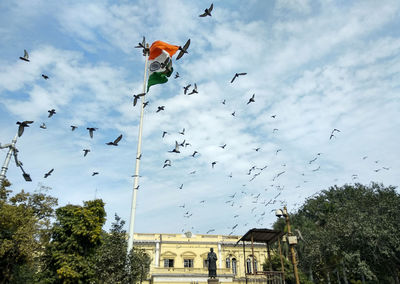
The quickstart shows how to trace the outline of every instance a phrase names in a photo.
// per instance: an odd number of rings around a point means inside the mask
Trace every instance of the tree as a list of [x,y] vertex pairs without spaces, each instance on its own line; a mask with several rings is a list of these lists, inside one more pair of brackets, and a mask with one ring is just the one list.
[[133,248],[128,256],[127,245],[126,231],[122,229],[125,223],[118,215],[115,215],[115,220],[109,233],[103,232],[103,242],[96,255],[96,273],[98,276],[99,283],[108,283],[112,284],[117,283],[136,283],[146,278],[150,267],[150,257],[142,250]]
[[118,215],[115,215],[115,221],[112,225],[110,233],[103,232],[103,242],[96,254],[96,273],[98,277],[99,283],[108,283],[112,284],[117,283],[127,283],[129,272],[128,265],[127,250],[126,231],[122,229],[125,223]]
[[146,279],[150,269],[151,258],[150,257],[145,251],[146,250],[142,249],[132,248],[128,256],[129,260],[129,266],[130,272],[129,279],[130,283],[138,283],[136,282],[142,283],[142,281]]
[[[283,260],[284,267],[285,283],[289,284],[293,284],[296,283],[295,276],[294,278],[293,266],[291,262],[290,262],[288,258],[284,257]],[[270,262],[272,267],[272,271],[281,271],[281,260],[279,255],[277,254],[273,254],[270,260],[268,259],[267,258],[263,264],[263,270],[265,271],[269,271],[270,269]],[[308,280],[306,276],[303,272],[299,270],[299,277],[300,283],[305,284],[312,284],[312,282]]]
[[[328,283],[329,279],[342,279],[349,282],[364,281],[371,283],[399,283],[400,253],[400,240],[397,227],[400,221],[400,196],[392,186],[386,187],[373,183],[369,186],[358,184],[339,187],[335,186],[323,191],[317,196],[307,200],[297,213],[291,215],[292,227],[300,231],[304,239],[299,241],[297,249],[300,260],[299,264],[303,271],[311,270],[315,279],[321,282]],[[282,224],[276,223],[276,228],[281,228]]]
[[52,229],[52,240],[49,245],[45,256],[45,260],[47,265],[42,274],[42,281],[50,283],[95,283],[96,276],[95,263],[94,257],[98,247],[101,245],[102,227],[105,221],[105,217],[104,202],[99,199],[91,201],[86,201],[83,206],[73,205],[67,205],[56,210],[56,221]]
[[11,184],[7,181],[4,181],[0,189],[0,283],[25,283],[32,282],[35,274],[41,266],[40,259],[44,247],[49,238],[49,233],[50,219],[54,214],[54,208],[57,204],[57,199],[41,192],[37,192],[32,194],[22,191],[11,197],[9,197],[11,191],[7,189]]

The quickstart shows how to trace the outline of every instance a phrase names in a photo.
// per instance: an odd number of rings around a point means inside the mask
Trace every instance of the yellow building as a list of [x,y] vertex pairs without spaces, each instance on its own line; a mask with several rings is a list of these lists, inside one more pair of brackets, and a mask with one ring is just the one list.
[[[246,279],[259,278],[265,277],[265,273],[262,272],[262,266],[268,256],[266,243],[245,242],[245,246],[238,242],[241,237],[237,236],[194,234],[189,231],[184,234],[142,234],[140,233],[134,234],[134,247],[144,248],[152,259],[149,276],[145,283],[207,283],[208,275],[208,270],[206,260],[211,247],[217,255],[217,277],[220,282],[225,282],[246,283]],[[280,282],[270,282],[273,283],[282,283]]]

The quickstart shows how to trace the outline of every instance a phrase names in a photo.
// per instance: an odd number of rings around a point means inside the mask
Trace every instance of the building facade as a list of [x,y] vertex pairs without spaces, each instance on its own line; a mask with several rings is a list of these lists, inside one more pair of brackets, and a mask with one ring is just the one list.
[[245,283],[245,274],[255,274],[262,271],[262,266],[267,257],[267,249],[265,243],[254,243],[253,246],[245,244],[245,251],[241,243],[237,243],[241,236],[208,235],[204,234],[194,234],[188,232],[184,234],[134,234],[134,247],[142,248],[151,256],[152,260],[148,277],[145,283],[169,283],[173,284],[178,283],[207,283],[208,275],[207,260],[207,255],[212,247],[217,256],[217,277],[220,282],[224,282]]

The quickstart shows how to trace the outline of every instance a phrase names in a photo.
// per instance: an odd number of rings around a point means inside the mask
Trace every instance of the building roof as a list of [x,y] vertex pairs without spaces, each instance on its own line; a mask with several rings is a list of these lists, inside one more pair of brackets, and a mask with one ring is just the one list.
[[267,229],[260,229],[254,228],[250,230],[237,241],[238,244],[241,241],[250,241],[253,239],[254,242],[268,243],[272,243],[276,241],[277,239],[285,234],[284,232],[275,230]]

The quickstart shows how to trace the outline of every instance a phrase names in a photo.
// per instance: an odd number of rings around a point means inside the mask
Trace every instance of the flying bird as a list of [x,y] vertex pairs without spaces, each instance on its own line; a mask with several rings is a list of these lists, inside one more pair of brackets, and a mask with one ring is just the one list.
[[186,95],[189,88],[190,88],[191,84],[186,85],[188,86],[183,87],[184,91],[185,96]]
[[195,157],[195,155],[199,152],[196,151],[195,150],[191,156],[194,157]]
[[302,235],[300,230],[298,229],[293,230],[296,231],[298,235],[299,239],[300,239],[305,242],[305,240]]
[[319,167],[311,171],[313,171],[314,172],[319,170],[320,168],[320,166],[317,166]]
[[143,54],[144,55],[146,55],[147,52],[148,54],[149,48],[146,47],[146,43],[144,35],[143,38],[142,42],[139,42],[137,46],[134,47],[137,48],[142,48]]
[[179,145],[177,141],[175,141],[175,148],[172,150],[167,152],[180,153],[179,149]]
[[219,146],[220,147],[223,149],[226,149],[224,148],[228,145],[226,144]]
[[18,132],[18,137],[22,137],[20,136],[23,134],[24,130],[25,127],[29,127],[29,124],[31,124],[35,121],[25,121],[21,122],[17,121],[19,122],[15,123],[19,125]]
[[282,149],[278,149],[277,151],[276,149],[276,156],[281,150],[282,152]]
[[90,149],[83,149],[84,155],[84,157],[87,156],[88,152],[90,152]]
[[183,188],[183,184],[182,184],[177,188],[182,189]]
[[42,123],[40,126],[40,128],[45,129],[47,129],[47,127],[45,123]]
[[48,80],[50,78],[46,75],[44,74],[40,75],[46,80]]
[[141,154],[135,158],[138,160],[140,160],[142,156],[142,154]]
[[98,172],[94,172],[93,171],[92,176],[98,175],[100,173]]
[[179,72],[176,72],[174,79],[175,78],[176,79],[180,77]]
[[197,85],[198,84],[194,83],[194,87],[192,91],[189,93],[188,94],[188,95],[197,94],[198,93],[197,89]]
[[212,167],[213,169],[215,165],[216,165],[217,161],[215,161],[211,163]]
[[73,131],[77,128],[79,127],[72,125],[70,126],[72,131]]
[[235,73],[235,74],[231,81],[229,82],[232,83],[233,83],[235,79],[239,77],[240,76],[248,74],[246,73]]
[[255,99],[255,95],[254,93],[247,103],[248,104],[252,103],[250,102],[255,102],[254,97]]
[[211,229],[207,231],[206,234],[208,234],[214,231],[215,231],[215,229]]
[[182,128],[184,129],[180,132],[179,133],[179,134],[184,135],[185,133],[185,128]]
[[168,159],[164,161],[163,169],[164,168],[168,166],[171,166],[171,161]]
[[143,108],[145,108],[149,103],[149,101],[147,101],[143,103]]
[[309,161],[309,164],[314,163],[312,162],[316,161],[317,157],[315,157],[315,158]]
[[277,131],[280,129],[274,128],[273,130],[273,134],[276,130]]
[[233,116],[235,116],[235,111],[230,114]]
[[22,57],[20,57],[18,58],[24,61],[30,62],[29,57],[29,56],[28,52],[24,49],[24,56]]
[[97,130],[99,128],[87,128],[87,129],[89,132],[90,137],[93,138],[93,132]]
[[164,138],[167,133],[168,135],[168,132],[164,131],[163,130],[162,138]]
[[165,109],[165,106],[158,106],[158,108],[156,112],[157,113]]
[[336,137],[334,134],[335,130],[337,132],[342,132],[338,129],[334,128],[331,133],[329,140],[330,140],[334,137]]
[[145,45],[146,43],[144,35],[141,43],[140,41],[137,46],[134,47],[137,48],[144,48],[142,49],[146,48]]
[[109,142],[105,144],[108,145],[118,146],[119,141],[122,139],[123,135],[122,134],[116,138],[113,142]]
[[225,106],[226,102],[226,100],[225,98],[222,102],[222,104],[224,104]]
[[275,118],[276,116],[277,115],[272,115],[271,118]]
[[255,150],[257,152],[262,148],[259,147],[257,148],[252,149]]
[[141,96],[145,96],[146,93],[139,93],[141,94],[134,95],[133,102],[133,106],[136,106],[138,100]]
[[211,14],[211,12],[213,9],[213,4],[211,4],[210,7],[205,9],[203,14],[199,15],[199,17],[213,16]]
[[180,45],[178,50],[180,50],[180,51],[177,57],[176,56],[176,60],[178,60],[186,53],[188,53],[187,50],[189,48],[190,44],[190,39],[188,39],[188,40],[182,48]]
[[48,118],[52,117],[55,113],[56,115],[56,113],[55,109],[48,110],[49,113]]
[[54,170],[54,168],[49,171],[50,172],[45,173],[44,178],[46,178],[51,175],[51,174]]

